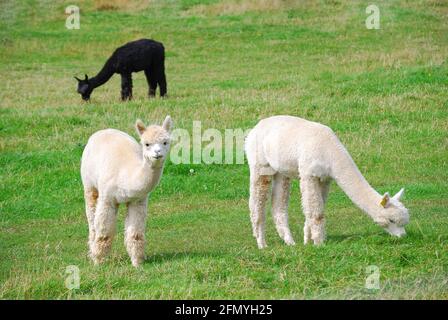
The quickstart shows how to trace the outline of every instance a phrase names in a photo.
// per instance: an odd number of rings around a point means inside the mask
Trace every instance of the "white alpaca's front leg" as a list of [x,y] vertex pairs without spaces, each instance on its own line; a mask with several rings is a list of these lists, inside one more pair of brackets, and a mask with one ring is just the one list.
[[266,203],[271,180],[271,176],[266,176],[256,175],[251,172],[250,200],[249,198],[251,214],[251,220],[253,229],[253,233],[257,241],[257,245],[261,250],[267,246],[265,239],[265,221]]
[[311,240],[311,229],[310,222],[311,218],[309,221],[306,215],[305,213],[304,233],[304,243],[305,245],[309,243]]
[[324,204],[321,183],[317,177],[301,177],[300,182],[300,187],[302,195],[302,205],[305,216],[304,237],[304,243],[307,244],[312,239],[315,245],[318,245],[323,243],[325,239],[325,229],[324,208]]
[[128,209],[127,216],[125,222],[125,245],[133,266],[136,267],[140,266],[145,260],[145,231],[147,212],[147,199],[142,200],[128,204],[127,211]]
[[272,212],[274,221],[277,231],[279,235],[284,241],[288,245],[295,245],[292,235],[290,231],[288,220],[288,207],[290,192],[290,179],[287,177],[277,173],[274,177],[272,192]]
[[104,259],[110,250],[115,233],[116,229],[116,224],[118,205],[110,201],[99,198],[96,210],[94,220],[95,238],[92,244],[91,249],[91,257],[95,264],[98,264],[104,261]]

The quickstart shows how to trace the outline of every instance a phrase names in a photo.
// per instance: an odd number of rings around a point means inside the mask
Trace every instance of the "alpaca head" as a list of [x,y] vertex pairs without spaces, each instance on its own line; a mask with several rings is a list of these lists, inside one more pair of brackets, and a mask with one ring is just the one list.
[[85,79],[83,80],[80,79],[75,76],[75,78],[78,82],[78,86],[77,91],[80,95],[81,94],[83,100],[88,101],[93,90],[93,88],[89,82],[88,76],[86,75],[85,74]]
[[409,221],[409,215],[408,211],[400,201],[404,191],[403,187],[396,195],[391,198],[387,192],[383,195],[380,204],[380,211],[379,215],[375,218],[375,222],[385,229],[388,233],[394,236],[400,237],[406,234],[404,227]]
[[147,127],[144,124],[140,119],[137,120],[135,126],[138,133],[140,137],[140,142],[142,146],[143,155],[145,160],[152,164],[163,164],[164,161],[170,149],[170,135],[173,124],[170,116],[167,116],[163,122],[162,126],[155,125],[151,125]]

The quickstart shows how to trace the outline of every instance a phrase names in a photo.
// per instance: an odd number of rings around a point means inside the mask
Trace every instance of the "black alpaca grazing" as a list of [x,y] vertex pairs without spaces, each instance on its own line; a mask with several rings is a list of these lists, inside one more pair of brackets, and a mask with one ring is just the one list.
[[167,90],[164,62],[165,58],[164,47],[162,43],[148,39],[141,39],[139,40],[130,42],[121,47],[117,48],[101,70],[95,77],[90,78],[86,75],[84,80],[74,77],[78,82],[78,87],[77,91],[81,94],[83,100],[88,101],[93,90],[107,82],[115,72],[121,75],[121,98],[123,101],[132,98],[132,72],[144,71],[149,87],[149,96],[154,98],[157,86],[159,84],[160,96],[165,97]]

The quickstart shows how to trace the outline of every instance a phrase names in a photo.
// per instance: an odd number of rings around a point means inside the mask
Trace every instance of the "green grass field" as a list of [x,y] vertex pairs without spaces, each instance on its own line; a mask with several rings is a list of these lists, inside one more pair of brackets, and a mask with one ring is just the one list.
[[[374,2],[381,10],[381,29],[369,30],[365,27],[367,1],[322,0],[318,1],[157,0],[151,1],[72,1],[2,0],[0,10],[0,299],[203,299],[274,299],[332,298],[369,299],[398,298],[417,299],[448,299],[448,2],[441,0],[379,0]],[[269,212],[267,222],[268,249],[259,251],[251,234],[248,205],[248,165],[175,165],[168,162],[160,185],[151,196],[147,232],[147,260],[141,269],[133,269],[123,244],[123,207],[111,256],[104,265],[95,268],[87,258],[87,226],[79,170],[81,153],[88,138],[94,131],[112,126],[136,136],[133,125],[137,117],[150,122],[160,122],[170,113],[177,127],[191,131],[193,120],[202,120],[202,128],[251,128],[262,118],[278,114],[291,114],[330,125],[344,143],[367,180],[381,193],[406,187],[404,202],[412,214],[406,237],[393,240],[354,205],[334,182],[327,205],[327,243],[321,247],[302,245],[303,214],[300,207],[298,182],[293,184],[290,208],[290,223],[297,245],[287,248],[278,237]],[[169,99],[147,99],[147,84],[143,73],[134,74],[134,101],[121,104],[119,75],[93,92],[91,104],[81,102],[73,75],[94,75],[117,46],[142,37],[155,39],[165,44]],[[81,9],[81,30],[65,29],[65,6],[76,3]],[[68,264],[80,267],[80,289],[68,290],[64,283]],[[374,265],[380,269],[380,290],[365,289],[367,266]]]

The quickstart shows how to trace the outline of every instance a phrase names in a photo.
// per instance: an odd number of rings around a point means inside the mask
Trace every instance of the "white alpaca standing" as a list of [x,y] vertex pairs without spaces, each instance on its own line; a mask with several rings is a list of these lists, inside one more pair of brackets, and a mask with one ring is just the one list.
[[89,241],[90,255],[95,264],[101,263],[110,250],[116,229],[117,213],[119,204],[127,204],[127,214],[125,222],[125,244],[133,265],[138,266],[144,261],[145,231],[145,225],[147,213],[147,201],[148,195],[159,183],[163,170],[165,159],[170,147],[170,134],[172,126],[172,120],[168,115],[161,126],[153,125],[146,128],[141,120],[137,120],[136,128],[141,140],[140,145],[135,139],[123,132],[113,129],[107,129],[96,132],[89,139],[82,156],[81,171],[86,207],[86,213],[89,226]]
[[290,116],[274,116],[260,121],[249,134],[246,140],[245,149],[250,169],[250,198],[249,203],[253,233],[259,248],[266,248],[265,235],[265,207],[271,182],[273,179],[272,196],[272,212],[277,231],[286,244],[293,246],[294,242],[289,228],[287,212],[291,178],[300,178],[300,187],[302,195],[302,205],[305,216],[304,237],[305,245],[312,239],[315,244],[321,244],[325,240],[324,217],[324,207],[328,193],[330,182],[333,178],[342,189],[356,205],[364,211],[379,225],[392,235],[400,237],[405,234],[404,226],[409,222],[408,211],[399,200],[403,193],[403,188],[392,198],[387,193],[382,196],[373,189],[361,174],[348,152],[330,128],[321,124]]

